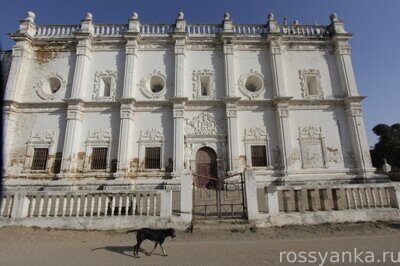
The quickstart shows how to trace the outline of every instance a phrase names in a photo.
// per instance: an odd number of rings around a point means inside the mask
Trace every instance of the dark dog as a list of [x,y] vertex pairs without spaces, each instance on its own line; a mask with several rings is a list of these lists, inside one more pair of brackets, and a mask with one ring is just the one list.
[[169,237],[174,238],[176,237],[175,230],[174,228],[163,229],[159,229],[141,228],[143,229],[130,230],[125,233],[136,232],[137,232],[136,236],[137,242],[133,249],[134,256],[138,256],[139,249],[142,242],[147,239],[152,241],[156,243],[155,244],[154,248],[151,252],[147,253],[146,253],[149,257],[159,244],[161,248],[164,256],[168,256],[167,255],[162,245],[164,242],[166,237],[171,236]]

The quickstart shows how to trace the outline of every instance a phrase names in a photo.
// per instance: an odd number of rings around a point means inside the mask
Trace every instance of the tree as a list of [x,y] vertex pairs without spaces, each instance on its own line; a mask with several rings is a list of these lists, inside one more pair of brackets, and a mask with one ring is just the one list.
[[387,161],[393,168],[400,169],[400,124],[396,123],[391,126],[384,124],[379,124],[374,127],[373,131],[379,138],[378,144],[376,143],[372,152],[372,159],[374,167],[381,167],[383,164],[383,159],[387,158]]

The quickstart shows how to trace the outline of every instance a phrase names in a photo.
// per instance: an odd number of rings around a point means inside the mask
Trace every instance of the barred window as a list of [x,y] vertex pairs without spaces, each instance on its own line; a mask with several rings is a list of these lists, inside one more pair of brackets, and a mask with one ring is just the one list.
[[103,148],[93,148],[92,154],[91,167],[92,170],[105,170],[107,167],[107,154],[108,148],[107,148],[101,147]]
[[31,170],[46,170],[46,167],[48,155],[48,148],[34,148],[34,151],[32,163]]
[[265,167],[267,166],[266,151],[266,146],[262,145],[258,145],[254,146],[251,146],[251,158],[252,166],[257,167]]
[[146,147],[145,150],[145,168],[148,169],[160,169],[161,167],[161,148],[159,147]]

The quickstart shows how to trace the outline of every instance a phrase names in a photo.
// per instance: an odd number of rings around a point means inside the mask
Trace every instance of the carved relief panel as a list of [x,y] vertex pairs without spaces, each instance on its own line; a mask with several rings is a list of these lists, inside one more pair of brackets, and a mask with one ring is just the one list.
[[326,168],[327,155],[326,151],[325,140],[322,134],[322,129],[310,126],[305,126],[307,127],[299,128],[299,138],[301,154],[302,164],[302,168]]

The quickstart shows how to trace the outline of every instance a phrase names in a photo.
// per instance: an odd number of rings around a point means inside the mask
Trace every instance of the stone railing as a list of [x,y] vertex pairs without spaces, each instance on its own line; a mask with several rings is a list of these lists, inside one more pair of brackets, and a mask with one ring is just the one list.
[[268,33],[268,29],[264,26],[266,25],[235,25],[234,28],[234,33],[239,34],[249,34],[247,35],[261,34]]
[[141,25],[140,26],[140,33],[145,35],[148,34],[168,34],[173,32],[174,31],[174,27],[173,25],[165,24],[143,24]]
[[310,36],[319,37],[324,37],[328,36],[329,33],[326,26],[310,25],[280,25],[279,28],[279,32],[285,35],[292,35],[305,36],[312,37]]
[[108,24],[103,24],[105,25],[100,24],[96,24],[94,27],[94,35],[109,36],[117,35],[121,35],[121,33],[126,31],[127,29],[127,25]]
[[[326,26],[310,25],[279,25],[279,32],[284,35],[291,35],[307,37],[326,37],[329,33]],[[62,37],[73,36],[73,33],[80,29],[80,25],[38,25],[36,29],[36,37]],[[216,35],[223,32],[223,27],[219,24],[187,24],[185,30],[189,35],[194,37],[199,36]],[[128,28],[128,24],[94,24],[94,36],[122,36],[122,33],[126,32]],[[141,24],[139,30],[142,35],[167,35],[174,32],[174,24]],[[268,33],[268,28],[264,25],[248,24],[250,25],[233,25],[233,32],[238,35],[258,35]]]
[[132,192],[124,191],[76,191],[72,192],[58,191],[11,192],[5,192],[2,197],[0,215],[0,219],[30,218],[36,218],[45,217],[49,218],[60,217],[110,217],[114,216],[119,217],[123,216],[140,217],[169,217],[172,215],[171,190],[155,190],[153,191],[136,191]]
[[280,213],[301,212],[336,211],[341,210],[373,209],[380,208],[399,208],[396,189],[391,183],[384,183],[382,184],[355,184],[315,186],[269,186],[265,188],[268,212],[272,216]]
[[36,29],[36,36],[39,37],[57,37],[68,36],[72,36],[74,32],[79,30],[80,29],[80,25],[38,25]]

